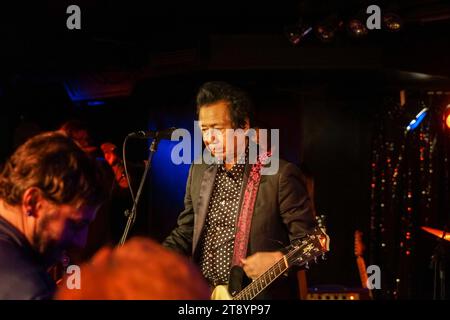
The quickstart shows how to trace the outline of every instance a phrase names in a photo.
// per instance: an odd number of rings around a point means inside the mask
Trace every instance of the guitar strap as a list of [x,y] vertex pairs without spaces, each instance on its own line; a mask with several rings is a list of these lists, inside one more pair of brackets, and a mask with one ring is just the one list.
[[236,234],[234,244],[234,250],[232,262],[232,266],[242,266],[241,259],[246,258],[251,223],[260,182],[261,174],[261,168],[271,156],[271,152],[267,152],[259,156],[255,164],[252,165],[250,172],[248,181],[246,186],[242,204],[236,227]]

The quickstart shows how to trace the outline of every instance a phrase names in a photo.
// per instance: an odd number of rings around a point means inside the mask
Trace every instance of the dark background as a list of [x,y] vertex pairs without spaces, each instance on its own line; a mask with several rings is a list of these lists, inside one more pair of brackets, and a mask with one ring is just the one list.
[[[332,238],[332,252],[327,263],[310,272],[310,284],[334,284],[352,287],[360,286],[353,250],[353,232],[358,228],[367,234],[369,226],[369,195],[371,143],[377,120],[387,104],[398,103],[400,90],[406,90],[407,95],[425,95],[428,90],[448,90],[450,71],[450,5],[445,1],[420,0],[379,2],[357,1],[340,1],[232,2],[132,2],[88,1],[68,1],[10,2],[0,5],[0,161],[4,160],[22,140],[22,133],[55,129],[64,121],[71,118],[83,119],[90,125],[97,144],[109,140],[121,146],[126,133],[147,128],[158,129],[174,126],[192,129],[195,116],[195,92],[204,81],[224,80],[245,88],[254,99],[260,121],[272,128],[280,128],[282,157],[299,165],[305,161],[315,176],[317,212],[326,216],[329,233]],[[171,142],[162,142],[155,159],[146,199],[150,204],[149,212],[138,212],[147,218],[142,230],[160,241],[171,231],[181,208],[188,165],[176,166],[169,164]],[[341,29],[331,43],[323,43],[311,33],[297,46],[291,45],[284,33],[285,27],[301,19],[314,25],[331,14],[339,15],[344,21],[364,11],[367,5],[378,3],[383,12],[392,11],[403,17],[403,29],[397,33],[374,29],[363,39],[354,39]],[[82,14],[82,30],[66,29],[66,7],[71,4],[80,5]],[[128,156],[135,161],[145,158],[148,145],[141,141],[131,141]]]

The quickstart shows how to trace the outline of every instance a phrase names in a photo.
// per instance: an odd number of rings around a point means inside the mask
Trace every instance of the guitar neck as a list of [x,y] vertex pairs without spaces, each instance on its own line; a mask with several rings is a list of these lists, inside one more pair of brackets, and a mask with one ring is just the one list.
[[284,256],[279,260],[275,264],[259,277],[241,291],[237,295],[233,297],[233,300],[251,300],[257,296],[261,292],[275,280],[287,271],[289,267],[287,261],[286,256]]
[[274,281],[288,270],[291,265],[299,265],[308,264],[313,258],[316,263],[317,261],[317,257],[329,251],[329,236],[320,229],[316,229],[313,234],[307,235],[304,239],[296,241],[291,247],[290,251],[281,258],[259,277],[235,296],[234,295],[233,300],[251,300],[254,298],[266,288]]
[[357,256],[356,259],[360,277],[361,281],[362,287],[367,289],[367,283],[368,277],[366,271],[366,267],[365,262],[363,257],[359,256]]
[[357,256],[356,261],[357,259],[357,264],[361,281],[362,287],[368,290],[369,295],[370,299],[373,299],[373,295],[372,290],[368,288],[367,284],[368,282],[368,278],[367,274],[365,261],[363,257],[361,256]]

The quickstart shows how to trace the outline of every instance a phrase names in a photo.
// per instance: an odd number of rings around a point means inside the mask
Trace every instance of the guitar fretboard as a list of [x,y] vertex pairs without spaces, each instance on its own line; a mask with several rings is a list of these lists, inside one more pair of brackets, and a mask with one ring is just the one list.
[[288,267],[285,262],[285,258],[283,257],[270,268],[263,274],[258,278],[254,280],[251,284],[246,287],[233,298],[233,300],[251,300],[255,297],[261,292],[276,279],[281,275],[287,271]]
[[364,259],[360,256],[359,255],[356,259],[360,277],[362,287],[367,289],[367,283],[368,277],[366,271],[366,267]]

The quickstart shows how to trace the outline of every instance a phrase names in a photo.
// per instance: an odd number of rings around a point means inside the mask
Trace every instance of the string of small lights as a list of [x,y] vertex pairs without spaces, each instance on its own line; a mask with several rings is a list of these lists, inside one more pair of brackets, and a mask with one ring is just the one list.
[[[439,107],[440,100],[435,103],[430,98],[427,104],[421,100],[403,106],[392,104],[379,120],[381,124],[377,126],[378,130],[372,142],[372,157],[370,165],[370,224],[371,240],[370,249],[376,251],[371,253],[372,258],[371,263],[379,264],[385,276],[384,285],[385,296],[392,298],[399,298],[411,296],[413,262],[417,255],[416,250],[420,227],[436,220],[437,211],[436,194],[442,194],[446,190],[438,190],[440,185],[436,178],[436,172],[435,165],[436,161],[444,161],[445,175],[446,179],[444,189],[448,190],[448,150],[444,146],[445,158],[435,159],[437,142],[442,137],[439,122],[441,109]],[[421,111],[404,131],[405,119],[412,116],[407,108]]]

